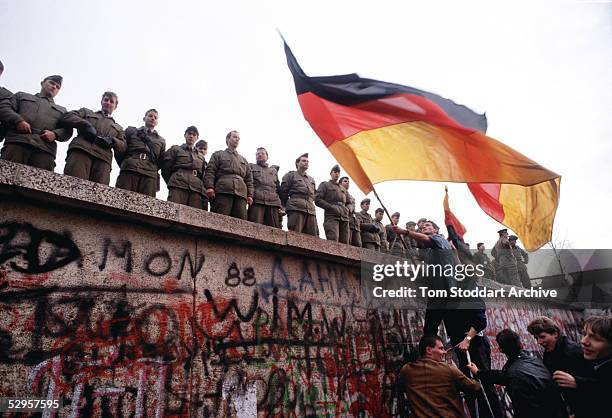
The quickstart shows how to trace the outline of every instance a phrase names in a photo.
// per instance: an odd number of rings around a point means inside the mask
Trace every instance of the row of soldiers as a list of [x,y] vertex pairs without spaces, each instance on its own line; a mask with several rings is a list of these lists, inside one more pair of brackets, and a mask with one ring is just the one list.
[[491,254],[494,259],[492,262],[489,257],[485,252],[485,247],[483,243],[477,243],[477,251],[474,255],[474,261],[478,264],[483,265],[486,278],[500,282],[499,283],[528,288],[531,288],[531,282],[527,267],[529,261],[529,257],[528,253],[517,245],[518,236],[514,235],[509,235],[507,229],[502,229],[497,232],[499,236],[498,240],[492,249]]
[[[255,165],[236,152],[240,141],[240,132],[230,131],[226,136],[227,149],[213,153],[208,164],[205,159],[208,149],[207,141],[199,140],[199,130],[193,125],[184,131],[184,144],[166,149],[166,140],[155,131],[160,113],[154,109],[146,110],[141,128],[130,126],[125,130],[111,117],[119,102],[117,94],[109,91],[103,93],[99,111],[83,108],[69,112],[53,100],[61,88],[63,80],[59,75],[45,76],[38,94],[14,93],[0,87],[0,140],[6,137],[0,158],[49,170],[54,170],[58,142],[69,141],[75,128],[78,134],[69,144],[64,174],[109,185],[113,155],[120,167],[116,187],[155,197],[160,187],[160,172],[168,187],[168,201],[208,210],[209,205],[214,212],[281,228],[283,216],[287,216],[288,230],[319,236],[315,205],[324,210],[324,230],[327,239],[409,258],[416,262],[420,259],[416,241],[396,235],[392,228],[399,223],[400,214],[396,212],[391,217],[393,223],[383,226],[384,209],[377,208],[373,217],[369,214],[370,199],[362,199],[359,211],[349,190],[349,177],[340,177],[340,168],[336,165],[330,170],[330,179],[315,187],[315,180],[307,174],[309,163],[307,152],[295,160],[296,170],[288,172],[279,182],[278,166],[268,164],[268,151],[264,148],[257,148]],[[492,264],[484,252],[484,245],[479,242],[477,255],[493,278],[497,276],[500,282],[517,285],[526,275],[527,254],[522,250],[516,252],[516,237],[508,237],[506,229],[493,251],[496,262]],[[406,229],[415,231],[427,219],[423,218],[416,222],[407,222]],[[0,75],[4,68],[0,61]]]
[[307,174],[309,162],[307,153],[300,155],[295,161],[296,170],[288,172],[279,182],[278,166],[268,165],[268,154],[265,148],[257,148],[255,165],[236,152],[240,141],[240,132],[230,131],[226,137],[227,148],[212,154],[210,161],[206,162],[207,142],[199,139],[198,129],[194,126],[187,127],[184,134],[185,143],[166,150],[166,140],[155,130],[160,113],[154,109],[146,110],[141,127],[130,126],[124,130],[111,116],[120,102],[117,94],[109,91],[103,92],[99,111],[84,108],[68,111],[54,101],[62,86],[63,78],[57,74],[43,78],[40,91],[35,94],[20,92],[13,94],[4,88],[0,92],[0,121],[1,137],[5,142],[0,154],[0,158],[52,171],[55,166],[57,143],[70,140],[74,128],[78,131],[68,147],[64,174],[109,185],[113,156],[121,169],[115,187],[155,197],[160,187],[160,173],[168,185],[169,201],[207,210],[209,205],[214,212],[281,228],[283,216],[287,216],[287,225],[290,230],[318,236],[315,205],[325,209],[324,228],[327,239],[374,249],[388,250],[386,231],[381,222],[383,214],[382,209],[377,210],[374,219],[369,213],[369,198],[361,202],[361,211],[355,211],[355,201],[348,191],[349,179],[345,177],[340,178],[340,167],[332,167],[330,180],[322,183],[315,189],[314,179]]

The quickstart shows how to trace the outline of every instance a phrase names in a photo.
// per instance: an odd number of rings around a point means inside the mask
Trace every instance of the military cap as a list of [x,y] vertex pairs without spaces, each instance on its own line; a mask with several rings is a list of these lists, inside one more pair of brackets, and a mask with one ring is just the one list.
[[392,217],[396,217],[394,216],[400,217],[400,213],[398,212],[396,212],[392,214]]
[[412,221],[408,221],[406,224],[406,226],[416,226],[416,222]]
[[198,148],[207,148],[208,144],[207,141],[203,140],[199,140],[195,143],[195,147]]
[[360,204],[362,205],[368,203],[368,204],[372,201],[368,198],[364,198],[361,202]]
[[508,230],[506,229],[502,229],[498,231],[498,235],[499,233],[500,235],[508,232]]
[[417,223],[421,223],[427,221],[427,218],[420,218]]
[[512,241],[515,241],[519,238],[515,235],[511,235],[507,238]]
[[190,132],[194,133],[199,136],[199,132],[196,126],[190,126],[186,128],[185,133],[186,135],[189,131]]
[[305,157],[308,158],[308,153],[305,153],[296,158],[295,163],[297,165],[301,158]]
[[62,85],[63,77],[59,75],[52,75],[45,77],[43,80],[43,82],[50,80],[55,82],[61,86]]
[[332,167],[330,172],[340,172],[340,168],[337,164]]
[[384,210],[381,208],[377,208],[375,211],[375,213],[384,213]]

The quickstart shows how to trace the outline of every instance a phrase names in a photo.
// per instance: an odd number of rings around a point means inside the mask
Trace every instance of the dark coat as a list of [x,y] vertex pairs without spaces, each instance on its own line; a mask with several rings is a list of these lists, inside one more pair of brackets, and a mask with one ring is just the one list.
[[539,358],[533,357],[522,351],[517,357],[509,358],[502,370],[487,370],[479,371],[477,377],[487,382],[506,386],[507,393],[511,400],[515,418],[559,418],[568,416],[557,386],[553,380],[550,372]]
[[590,377],[582,376],[574,376],[577,386],[576,390],[577,394],[578,407],[575,413],[576,418],[608,418],[611,414],[611,408],[610,397],[612,393],[612,357],[595,362],[592,368]]

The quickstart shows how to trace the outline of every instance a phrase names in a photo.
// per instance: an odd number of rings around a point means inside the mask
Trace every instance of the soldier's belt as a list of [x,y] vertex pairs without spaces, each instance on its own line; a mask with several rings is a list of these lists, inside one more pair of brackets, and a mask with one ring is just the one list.
[[190,172],[193,176],[198,177],[200,176],[200,172],[199,171],[195,169],[183,168],[179,168],[179,169],[175,171],[185,171]]
[[298,198],[305,199],[311,201],[312,201],[312,198],[310,196],[301,194],[294,194],[290,195],[290,198]]

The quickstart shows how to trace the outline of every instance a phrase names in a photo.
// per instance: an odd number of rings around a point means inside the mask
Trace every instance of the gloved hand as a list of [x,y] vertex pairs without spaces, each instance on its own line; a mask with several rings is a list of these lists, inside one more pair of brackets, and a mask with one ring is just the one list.
[[113,138],[109,137],[96,136],[95,144],[105,149],[111,149],[114,142]]
[[94,126],[90,124],[89,124],[84,127],[80,128],[77,129],[79,135],[83,137],[87,140],[91,142],[95,142],[96,140],[97,132]]

